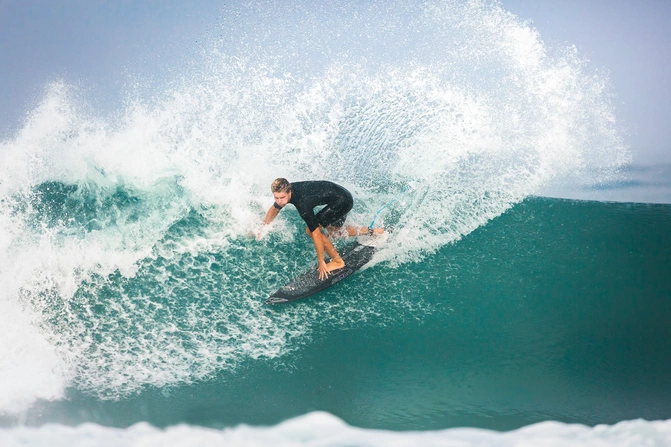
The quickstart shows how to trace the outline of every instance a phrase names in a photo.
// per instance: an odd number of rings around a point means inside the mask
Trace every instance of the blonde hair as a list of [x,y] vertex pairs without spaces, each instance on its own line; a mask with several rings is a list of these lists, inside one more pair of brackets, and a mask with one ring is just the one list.
[[280,192],[284,193],[289,192],[292,190],[292,185],[284,178],[278,178],[272,182],[271,186],[271,190],[273,193]]

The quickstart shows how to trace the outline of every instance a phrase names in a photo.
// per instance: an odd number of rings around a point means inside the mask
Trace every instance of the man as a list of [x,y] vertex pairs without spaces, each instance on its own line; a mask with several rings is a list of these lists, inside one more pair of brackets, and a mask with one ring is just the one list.
[[[310,181],[290,183],[285,178],[279,178],[271,183],[271,188],[275,201],[268,211],[263,222],[264,225],[270,224],[288,202],[294,205],[306,224],[306,232],[312,239],[317,253],[318,263],[319,279],[322,280],[329,276],[330,272],[343,268],[345,263],[338,253],[327,235],[323,233],[321,229],[326,229],[329,235],[344,235],[343,228],[347,213],[353,208],[353,199],[350,192],[337,184],[327,181]],[[345,230],[348,236],[354,236],[368,234],[368,227],[346,226]],[[385,231],[380,228],[375,228],[372,234],[380,234]],[[314,214],[314,207],[325,205],[318,213]],[[331,259],[327,265],[324,259],[324,251]]]

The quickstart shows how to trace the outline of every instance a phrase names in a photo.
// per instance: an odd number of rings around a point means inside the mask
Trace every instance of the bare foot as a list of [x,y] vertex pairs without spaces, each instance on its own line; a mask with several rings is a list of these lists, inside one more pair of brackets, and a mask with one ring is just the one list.
[[332,260],[328,263],[326,264],[326,268],[328,272],[331,272],[342,268],[346,265],[345,264],[344,260],[340,259],[338,260]]

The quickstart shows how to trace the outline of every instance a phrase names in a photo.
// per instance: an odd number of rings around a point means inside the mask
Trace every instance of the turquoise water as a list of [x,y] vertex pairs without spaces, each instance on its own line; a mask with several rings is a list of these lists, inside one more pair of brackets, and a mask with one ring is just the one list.
[[[125,88],[126,101],[116,110],[98,110],[84,90],[64,82],[51,82],[15,134],[0,143],[0,444],[129,445],[156,442],[179,446],[226,442],[256,445],[417,445],[417,437],[436,445],[514,445],[527,442],[566,445],[667,443],[671,438],[670,306],[670,205],[544,199],[544,191],[578,186],[599,192],[620,184],[631,157],[606,73],[588,65],[574,47],[547,46],[535,29],[494,2],[397,1],[378,9],[359,2],[314,6],[297,3],[290,11],[261,3],[233,5],[221,14],[234,18],[168,79],[135,77]],[[399,196],[375,221],[394,230],[368,267],[321,294],[283,307],[262,305],[269,294],[315,262],[314,249],[297,214],[288,208],[267,228],[259,225],[272,201],[268,185],[280,175],[292,181],[328,179],[349,188],[356,200],[348,222],[367,226],[379,208]]]
[[[143,420],[161,428],[181,423],[219,427],[242,424],[269,425],[314,411],[326,411],[354,426],[390,430],[431,430],[464,426],[508,430],[547,420],[594,425],[639,418],[664,419],[671,417],[671,306],[671,206],[588,202],[531,197],[462,239],[419,261],[393,268],[381,263],[312,298],[282,306],[264,306],[259,303],[289,276],[269,267],[254,278],[258,288],[238,291],[241,298],[221,294],[237,276],[246,278],[256,255],[262,261],[271,254],[284,261],[310,253],[309,241],[259,243],[243,239],[233,251],[184,254],[171,261],[170,277],[156,284],[157,273],[166,266],[165,258],[146,258],[132,280],[115,274],[81,289],[72,301],[89,303],[86,308],[71,307],[71,317],[99,327],[89,333],[95,340],[111,336],[122,347],[151,326],[182,325],[177,338],[184,351],[194,350],[192,368],[197,368],[201,345],[190,337],[210,337],[208,343],[227,343],[221,326],[240,322],[248,313],[286,331],[293,349],[276,357],[242,358],[233,368],[214,360],[218,368],[193,383],[142,387],[114,400],[93,396],[72,386],[63,401],[39,403],[22,416],[28,425],[56,422],[70,425],[85,422],[124,427]],[[194,211],[169,230],[171,237],[196,235],[208,222]],[[144,297],[124,304],[126,310],[113,310],[121,295]],[[190,324],[187,310],[195,306],[204,319]],[[124,354],[138,362],[143,359],[130,351]],[[92,345],[89,355],[100,355]]]

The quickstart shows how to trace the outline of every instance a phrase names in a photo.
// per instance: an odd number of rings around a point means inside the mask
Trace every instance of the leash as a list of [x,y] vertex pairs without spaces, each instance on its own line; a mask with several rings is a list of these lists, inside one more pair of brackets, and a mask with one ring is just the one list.
[[398,200],[398,198],[410,188],[410,184],[407,184],[393,199],[379,209],[375,214],[371,223],[368,228],[369,235],[370,234],[372,234],[373,230],[374,223],[379,214],[386,208]]

